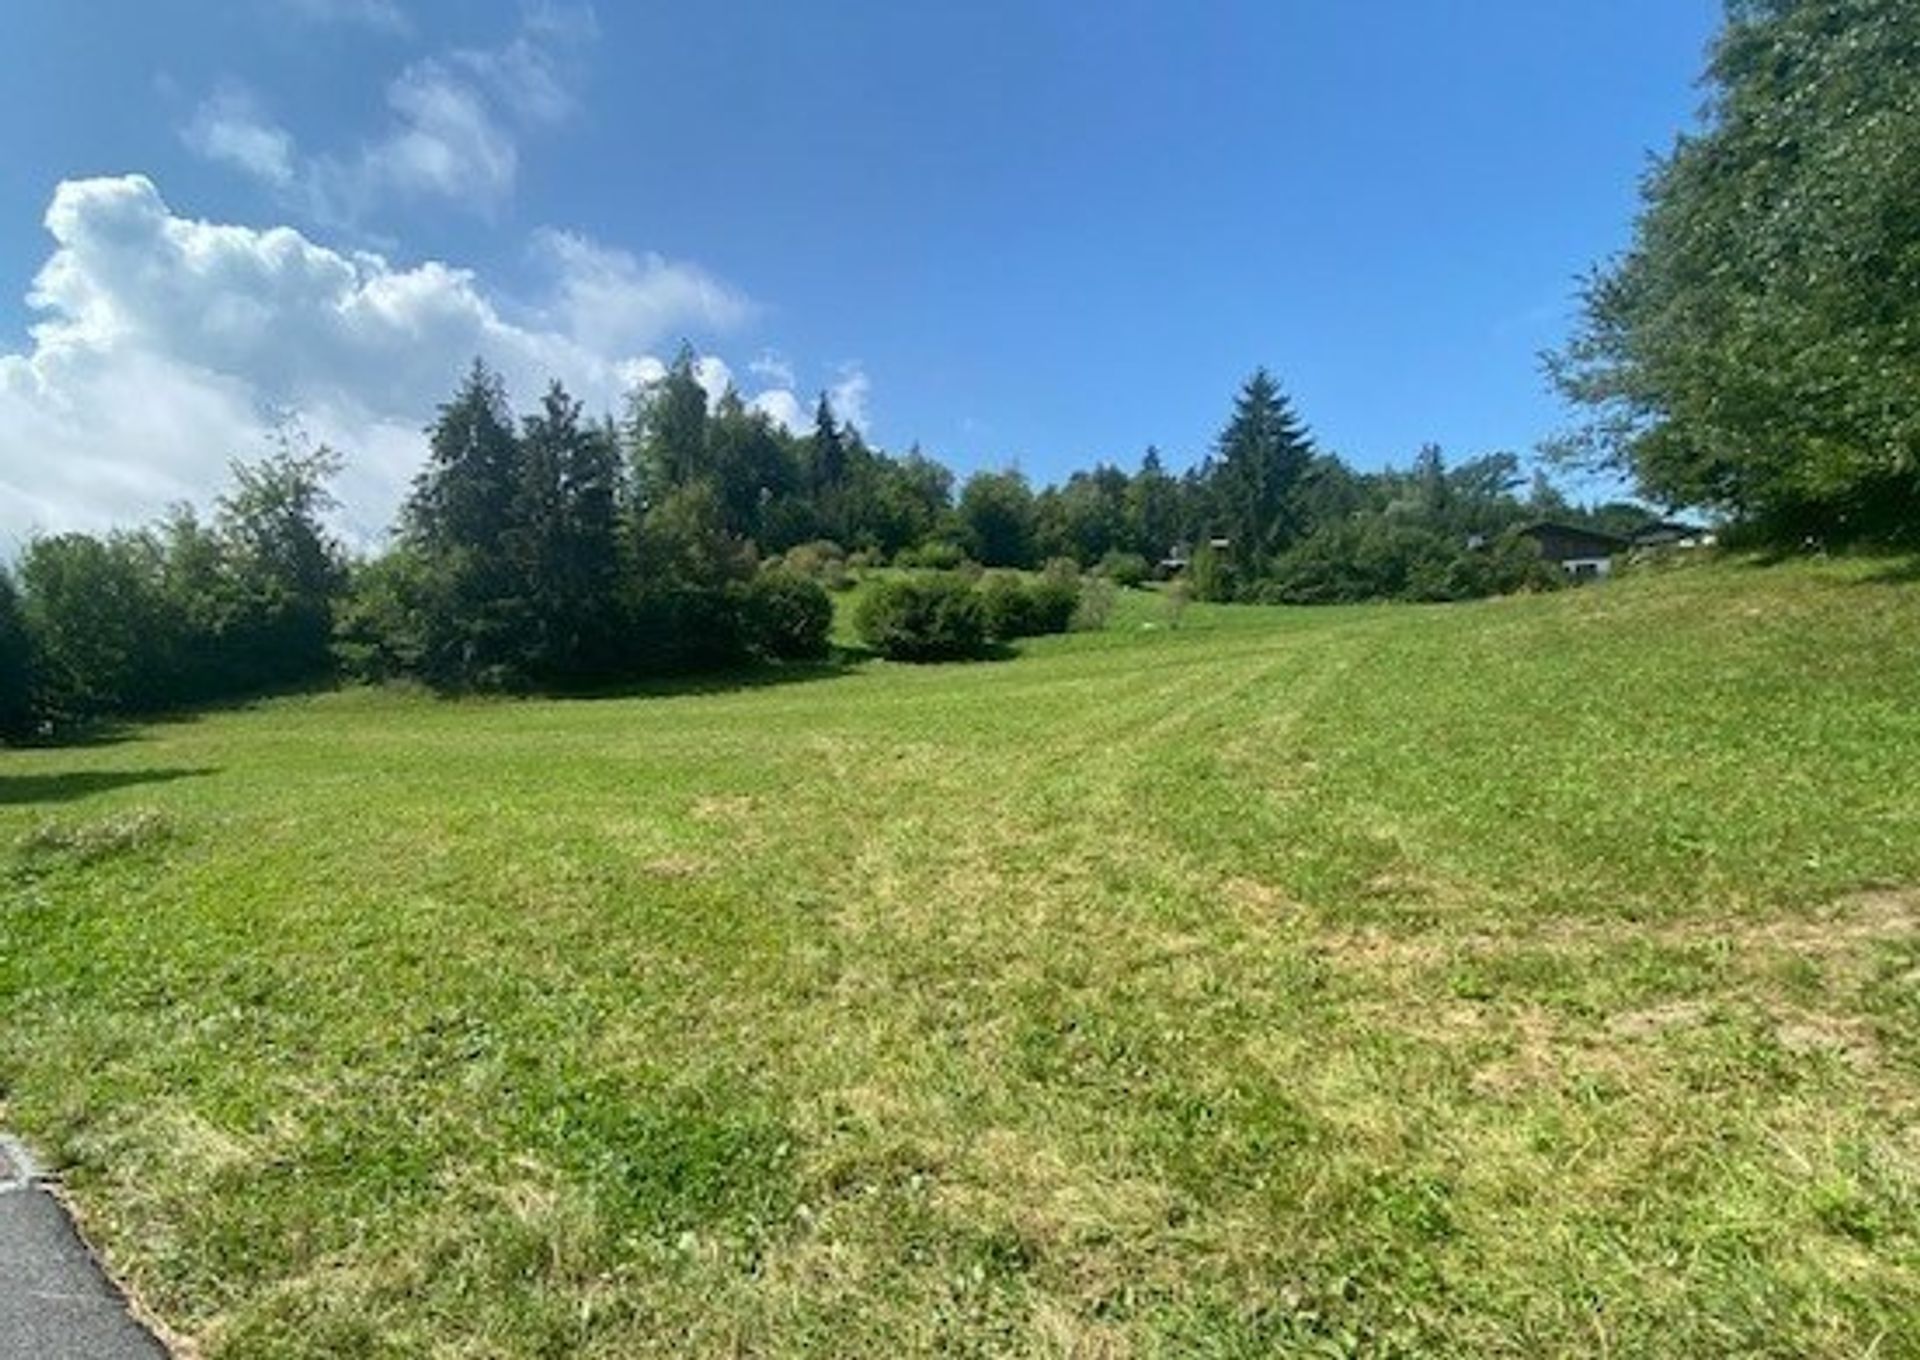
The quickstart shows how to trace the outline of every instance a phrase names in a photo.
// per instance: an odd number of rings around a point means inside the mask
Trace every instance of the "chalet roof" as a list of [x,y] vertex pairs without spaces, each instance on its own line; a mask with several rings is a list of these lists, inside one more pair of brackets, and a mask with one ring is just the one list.
[[1580,539],[1621,549],[1630,546],[1630,539],[1606,531],[1549,520],[1538,520],[1518,526],[1517,532],[1537,536],[1553,535],[1567,538]]

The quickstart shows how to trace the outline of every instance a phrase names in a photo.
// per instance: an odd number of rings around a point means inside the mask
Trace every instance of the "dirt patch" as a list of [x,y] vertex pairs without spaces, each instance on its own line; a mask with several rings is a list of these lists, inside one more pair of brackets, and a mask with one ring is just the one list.
[[1222,892],[1231,903],[1243,909],[1263,914],[1290,914],[1298,910],[1298,904],[1283,890],[1273,885],[1245,877],[1235,877],[1225,880],[1221,886]]
[[1857,1072],[1869,1071],[1877,1061],[1878,1045],[1870,1029],[1860,1021],[1827,1015],[1796,1011],[1782,1016],[1774,1026],[1775,1041],[1786,1051],[1800,1057],[1830,1057]]
[[1633,1040],[1654,1037],[1672,1030],[1692,1028],[1702,1023],[1710,1012],[1710,1007],[1701,1002],[1681,1001],[1617,1014],[1609,1018],[1606,1027],[1609,1034],[1618,1038]]

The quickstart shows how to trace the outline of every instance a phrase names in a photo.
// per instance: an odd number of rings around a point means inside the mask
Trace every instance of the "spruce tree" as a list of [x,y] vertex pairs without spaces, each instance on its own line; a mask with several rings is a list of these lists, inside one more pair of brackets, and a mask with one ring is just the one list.
[[1293,494],[1313,458],[1312,440],[1274,378],[1262,367],[1249,378],[1236,400],[1234,414],[1216,442],[1219,461],[1214,477],[1221,531],[1231,540],[1230,552],[1243,571],[1258,570],[1270,557],[1288,546],[1300,532]]
[[431,680],[444,684],[498,686],[522,680],[523,641],[530,611],[513,550],[525,492],[524,454],[500,378],[477,359],[454,399],[443,406],[430,432],[428,465],[417,480],[403,517],[404,538],[416,549],[423,571],[420,588],[425,667]]

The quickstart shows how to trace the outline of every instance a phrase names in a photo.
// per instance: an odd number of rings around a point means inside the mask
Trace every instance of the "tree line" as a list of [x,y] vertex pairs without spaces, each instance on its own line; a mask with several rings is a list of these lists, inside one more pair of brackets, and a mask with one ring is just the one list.
[[1450,467],[1430,448],[1406,472],[1359,473],[1317,449],[1275,381],[1262,370],[1248,380],[1212,453],[1177,477],[1150,448],[1133,473],[1105,463],[1036,492],[1017,471],[982,471],[963,482],[916,448],[896,457],[872,446],[821,397],[811,432],[793,436],[730,391],[710,400],[685,349],[660,379],[632,395],[624,419],[593,418],[556,382],[530,414],[515,415],[499,377],[478,360],[427,432],[427,455],[384,551],[354,559],[326,527],[339,456],[288,442],[271,458],[239,467],[208,518],[182,507],[142,530],[37,537],[0,584],[0,728],[17,737],[44,723],[169,708],[340,674],[373,681],[412,677],[442,689],[567,689],[648,674],[824,656],[833,614],[826,587],[845,584],[850,569],[889,564],[928,572],[1050,568],[1029,585],[1002,574],[983,583],[883,590],[867,614],[879,649],[901,656],[959,655],[985,641],[1065,628],[1083,572],[1128,587],[1156,574],[1188,573],[1200,598],[1315,602],[1379,598],[1456,599],[1550,581],[1510,528],[1540,506],[1518,496],[1520,461],[1504,453]]

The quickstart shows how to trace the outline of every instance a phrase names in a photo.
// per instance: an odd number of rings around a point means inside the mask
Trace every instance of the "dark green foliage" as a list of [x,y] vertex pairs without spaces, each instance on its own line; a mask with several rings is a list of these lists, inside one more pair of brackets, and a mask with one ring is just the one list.
[[1210,541],[1194,549],[1187,574],[1194,598],[1205,601],[1228,601],[1235,598],[1240,584],[1237,572],[1227,550],[1215,547]]
[[1631,473],[1643,494],[1663,504],[1705,506],[1747,521],[1765,539],[1788,545],[1806,538],[1896,540],[1920,535],[1920,237],[1920,9],[1907,0],[1800,0],[1736,6],[1716,46],[1707,76],[1710,99],[1705,127],[1681,140],[1649,175],[1633,248],[1587,283],[1582,329],[1549,366],[1560,389],[1594,414],[1566,447],[1570,457]]
[[403,544],[353,568],[336,616],[335,657],[343,672],[356,679],[376,683],[425,674],[428,621],[431,611],[444,606],[445,592],[435,577],[433,561],[416,549]]
[[39,708],[51,719],[82,720],[111,712],[150,710],[196,696],[184,694],[180,679],[187,638],[186,620],[165,588],[165,558],[159,538],[149,533],[122,533],[103,538],[71,533],[32,541],[19,566],[24,613],[35,644]]
[[834,605],[821,584],[787,569],[778,567],[760,572],[741,588],[741,627],[746,647],[753,655],[780,660],[816,659],[828,655]]
[[984,577],[979,587],[987,636],[1002,641],[1067,631],[1079,599],[1078,586],[1047,579],[1028,580],[1015,573],[993,572]]
[[1099,463],[1091,472],[1075,472],[1061,487],[1045,489],[1036,500],[1037,537],[1042,550],[1051,555],[1069,557],[1078,562],[1093,563],[1131,541],[1128,503],[1132,480],[1119,468]]
[[1097,570],[1103,578],[1122,588],[1133,588],[1144,584],[1152,571],[1147,559],[1139,553],[1115,549],[1108,552],[1100,559]]
[[1219,513],[1218,529],[1228,538],[1240,562],[1255,566],[1288,545],[1302,528],[1296,494],[1313,456],[1311,440],[1272,376],[1262,367],[1247,380],[1236,401],[1233,416],[1217,440],[1218,466],[1215,488]]
[[706,438],[709,401],[695,374],[695,355],[684,345],[664,378],[636,393],[632,405],[632,434],[635,444],[635,464],[642,497],[649,499],[664,490],[686,484],[709,473]]
[[967,560],[966,552],[959,545],[940,539],[933,539],[898,553],[894,560],[895,565],[903,568],[946,571],[958,570]]
[[422,616],[422,674],[433,683],[451,686],[509,687],[524,680],[524,630],[533,611],[515,551],[516,516],[526,509],[524,454],[500,379],[477,360],[456,396],[443,407],[429,437],[429,458],[403,515],[402,535],[430,564],[436,587]]
[[1033,494],[1025,478],[1016,471],[975,473],[962,489],[957,510],[962,539],[970,556],[987,567],[1030,567],[1035,559],[1036,508]]
[[985,612],[980,592],[963,576],[956,573],[928,573],[880,581],[860,603],[856,615],[856,627],[862,640],[881,655],[894,660],[917,662],[965,659],[983,654],[988,638]]
[[22,612],[18,594],[8,573],[0,568],[0,741],[18,741],[31,734],[35,723],[33,699],[35,666],[34,645]]
[[620,455],[612,430],[583,424],[581,407],[555,382],[545,396],[540,413],[524,421],[520,476],[506,543],[517,577],[513,593],[524,603],[525,618],[517,639],[518,663],[528,675],[552,684],[604,677],[616,670],[621,639],[616,605],[621,577],[619,518]]
[[213,543],[196,542],[189,526],[183,522],[167,556],[170,577],[198,575],[202,582],[180,604],[190,610],[194,601],[218,600],[213,628],[195,627],[196,638],[213,637],[219,672],[193,687],[199,693],[245,690],[302,681],[324,673],[329,668],[334,603],[347,578],[343,550],[324,527],[323,516],[336,506],[327,488],[342,466],[339,456],[325,448],[301,453],[289,445],[272,459],[233,466],[234,488],[219,500]]

